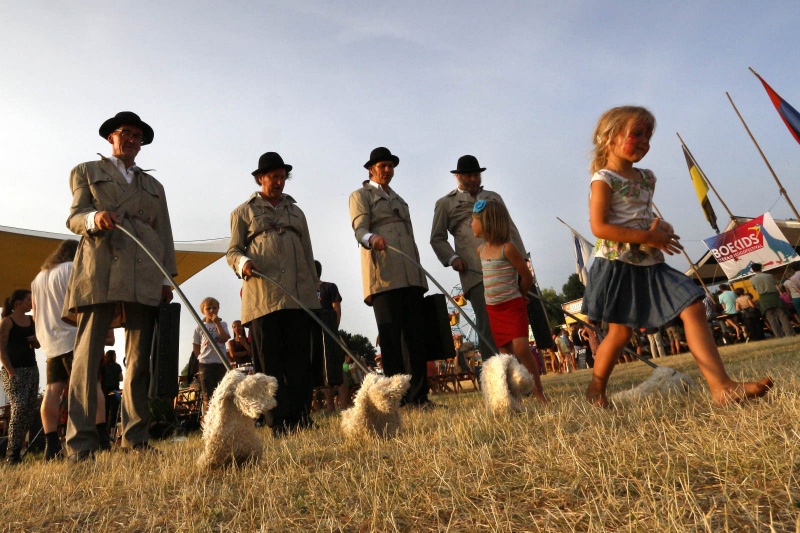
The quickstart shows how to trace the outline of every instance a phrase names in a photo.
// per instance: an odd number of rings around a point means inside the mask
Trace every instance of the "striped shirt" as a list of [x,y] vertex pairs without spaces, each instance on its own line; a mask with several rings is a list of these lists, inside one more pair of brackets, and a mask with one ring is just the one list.
[[485,300],[487,305],[495,305],[521,297],[518,281],[518,274],[515,268],[505,257],[503,249],[501,258],[491,259],[485,259],[481,258],[483,273]]

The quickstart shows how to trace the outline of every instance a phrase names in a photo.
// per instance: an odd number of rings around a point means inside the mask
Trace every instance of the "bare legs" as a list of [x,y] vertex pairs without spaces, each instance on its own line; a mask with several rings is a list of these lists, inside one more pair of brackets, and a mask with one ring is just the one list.
[[[719,404],[738,402],[765,395],[774,383],[769,377],[756,382],[735,382],[727,374],[705,317],[705,310],[702,302],[698,301],[687,308],[680,315],[683,322],[688,345],[702,374],[709,386],[712,397]],[[606,395],[606,385],[619,355],[631,337],[631,328],[617,324],[609,324],[609,333],[601,343],[595,356],[595,363],[592,379],[586,391],[586,399],[595,405],[602,407],[609,407]]]
[[728,376],[709,327],[705,319],[704,307],[702,302],[697,302],[684,310],[681,314],[689,348],[703,376],[707,381],[712,396],[717,403],[722,404],[733,402],[740,402],[748,399],[760,397],[766,394],[773,384],[769,377],[756,382],[735,382]]
[[632,332],[631,328],[618,324],[609,324],[608,334],[601,342],[595,355],[592,379],[586,391],[586,399],[594,405],[605,408],[609,406],[606,394],[606,386],[609,378],[624,348],[630,340]]
[[43,429],[43,433],[48,434],[56,431],[58,426],[59,410],[62,396],[67,384],[66,382],[46,384],[45,391],[42,402],[40,411]]
[[515,339],[499,348],[500,353],[514,354],[520,362],[529,372],[533,376],[535,388],[534,394],[541,404],[549,404],[549,401],[544,394],[541,382],[539,366],[534,356],[531,354],[527,338],[520,337]]

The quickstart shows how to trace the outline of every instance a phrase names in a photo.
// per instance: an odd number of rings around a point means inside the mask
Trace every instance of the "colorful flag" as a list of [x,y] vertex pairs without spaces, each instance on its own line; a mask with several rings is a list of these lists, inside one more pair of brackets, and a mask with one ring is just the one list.
[[708,197],[708,193],[709,187],[703,174],[696,164],[684,145],[683,150],[695,190],[706,218],[718,235],[720,232],[717,223],[716,215]]
[[794,248],[788,241],[780,229],[775,223],[770,213],[766,213],[724,233],[705,239],[704,242],[730,281],[753,274],[751,267],[753,263],[761,263],[765,271],[786,265],[797,260],[798,256]]
[[784,122],[798,143],[800,143],[800,113],[778,95],[758,74],[753,71],[763,85],[776,109]]
[[590,242],[581,235],[573,230],[571,230],[572,232],[574,242],[576,258],[576,270],[582,283],[586,285],[588,281],[588,270],[587,272],[588,262],[590,261],[594,247],[591,242]]

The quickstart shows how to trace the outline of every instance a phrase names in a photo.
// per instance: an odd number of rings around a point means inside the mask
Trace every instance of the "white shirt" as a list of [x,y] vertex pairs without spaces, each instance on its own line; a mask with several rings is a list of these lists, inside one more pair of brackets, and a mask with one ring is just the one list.
[[35,305],[35,321],[36,335],[47,358],[57,357],[73,350],[76,336],[77,328],[65,323],[61,317],[68,283],[73,264],[72,262],[64,262],[48,270],[40,271],[31,284],[31,288]]
[[[198,362],[204,364],[224,364],[209,343],[208,339],[199,328],[201,326],[197,326],[194,332],[192,344],[200,345],[200,353],[198,356]],[[211,322],[203,322],[203,324],[220,349],[220,351],[225,357],[226,351],[225,342],[220,342],[220,336],[215,323]],[[229,334],[227,323],[221,320],[220,325],[225,332]]]

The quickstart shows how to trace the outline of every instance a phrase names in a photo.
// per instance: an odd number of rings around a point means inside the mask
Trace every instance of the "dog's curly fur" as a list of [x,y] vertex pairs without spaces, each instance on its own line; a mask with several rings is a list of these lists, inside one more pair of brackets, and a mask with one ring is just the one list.
[[374,435],[386,438],[394,437],[402,427],[402,417],[399,406],[400,402],[410,385],[411,376],[402,374],[386,377],[371,373],[366,376],[354,401],[353,406],[341,413],[341,427],[346,436],[353,438],[369,435]]
[[637,386],[630,389],[624,390],[610,396],[610,399],[618,401],[625,401],[636,400],[661,393],[668,394],[687,392],[694,387],[694,382],[691,377],[676,371],[668,367],[659,367],[654,370],[649,378]]
[[277,405],[274,397],[278,387],[276,378],[262,374],[248,375],[236,370],[230,370],[225,376],[216,389],[210,402],[208,412],[204,419],[203,437],[204,449],[198,461],[200,468],[215,468],[227,464],[259,460],[263,450],[263,441],[255,426],[255,420],[262,415],[269,417],[269,411]]
[[485,402],[491,414],[497,416],[524,410],[521,400],[534,390],[534,380],[528,370],[518,362],[515,356],[508,354],[499,354],[491,357],[482,365],[481,378],[481,388]]

